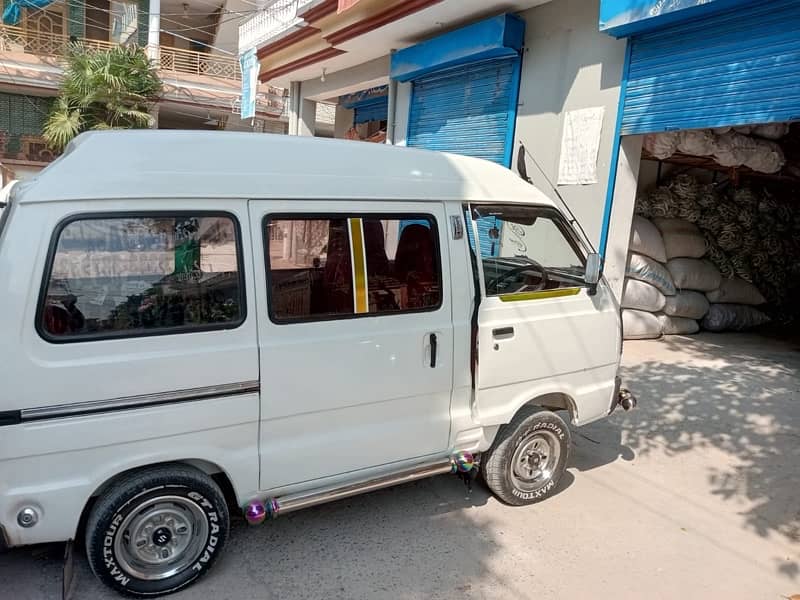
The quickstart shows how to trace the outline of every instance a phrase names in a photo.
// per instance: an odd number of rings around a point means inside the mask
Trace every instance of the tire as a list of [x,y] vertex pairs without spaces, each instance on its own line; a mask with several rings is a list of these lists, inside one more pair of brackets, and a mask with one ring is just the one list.
[[571,438],[568,426],[557,414],[534,406],[521,408],[510,423],[501,427],[492,445],[481,461],[481,471],[484,480],[492,492],[502,501],[510,505],[518,506],[532,504],[544,500],[553,494],[566,468],[571,444]]
[[105,584],[126,595],[140,597],[167,594],[188,586],[206,573],[221,553],[229,531],[229,514],[223,493],[210,477],[191,467],[176,464],[149,468],[123,476],[99,497],[88,518],[86,529],[86,552],[92,572]]

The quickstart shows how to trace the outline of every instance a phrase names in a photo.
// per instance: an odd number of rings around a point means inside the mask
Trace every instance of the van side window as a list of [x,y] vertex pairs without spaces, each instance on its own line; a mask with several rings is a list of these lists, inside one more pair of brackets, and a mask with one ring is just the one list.
[[301,218],[289,220],[267,220],[268,269],[270,286],[270,310],[274,319],[281,321],[315,318],[328,318],[340,315],[352,315],[354,306],[350,247],[347,218],[325,219]]
[[[575,289],[584,286],[585,259],[567,226],[553,209],[528,205],[472,205],[472,216],[478,235],[481,261],[483,268],[487,296],[502,296],[516,294],[529,294],[561,289]],[[471,234],[470,245],[476,248]]]
[[90,217],[72,220],[58,230],[37,318],[38,329],[43,336],[54,341],[66,341],[142,335],[157,333],[166,334],[206,329],[235,327],[244,320],[245,309],[238,227],[231,216],[199,215],[158,216]]
[[436,309],[442,304],[441,271],[435,220],[427,215],[391,215],[391,219],[381,215],[348,215],[323,218],[291,214],[291,218],[268,217],[265,222],[268,262],[270,316],[278,323],[397,313]]

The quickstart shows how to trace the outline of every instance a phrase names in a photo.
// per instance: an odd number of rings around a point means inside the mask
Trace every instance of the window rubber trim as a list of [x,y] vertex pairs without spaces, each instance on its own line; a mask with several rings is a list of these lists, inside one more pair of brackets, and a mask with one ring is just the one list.
[[[261,220],[261,234],[264,251],[265,272],[267,289],[267,312],[270,320],[273,324],[282,326],[309,323],[369,318],[388,317],[439,311],[442,307],[444,302],[444,283],[441,254],[440,232],[436,216],[429,213],[399,213],[333,212],[329,213],[301,212],[276,212],[265,214]],[[440,292],[437,304],[428,307],[390,312],[373,312],[324,315],[293,319],[284,319],[276,316],[273,309],[272,294],[273,283],[271,269],[267,228],[270,221],[287,220],[303,221],[318,220],[332,220],[334,219],[343,220],[349,223],[349,219],[361,219],[362,223],[366,219],[389,220],[426,220],[430,223],[434,238],[436,266],[440,287]],[[352,237],[348,228],[348,242],[352,248]],[[355,283],[352,279],[354,295],[356,293]]]
[[[184,210],[160,210],[134,211],[126,210],[77,213],[65,217],[59,221],[53,231],[48,248],[47,257],[40,286],[35,317],[35,328],[38,334],[44,341],[54,344],[66,344],[185,334],[237,329],[247,320],[247,298],[244,256],[242,241],[241,225],[236,214],[227,211],[211,210],[190,211]],[[240,294],[240,316],[238,320],[225,323],[212,324],[198,326],[162,327],[132,332],[109,333],[105,332],[64,336],[55,336],[46,331],[43,326],[43,315],[47,292],[59,239],[64,229],[73,222],[89,220],[137,218],[171,218],[196,217],[202,218],[213,217],[227,218],[232,221],[236,237],[237,262]]]

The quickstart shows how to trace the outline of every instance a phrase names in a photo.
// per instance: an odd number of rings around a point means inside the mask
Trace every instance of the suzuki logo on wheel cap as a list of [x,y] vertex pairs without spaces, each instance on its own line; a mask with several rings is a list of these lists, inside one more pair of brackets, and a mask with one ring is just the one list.
[[159,527],[153,534],[153,544],[160,546],[164,546],[170,542],[172,538],[172,534],[170,530],[164,527]]

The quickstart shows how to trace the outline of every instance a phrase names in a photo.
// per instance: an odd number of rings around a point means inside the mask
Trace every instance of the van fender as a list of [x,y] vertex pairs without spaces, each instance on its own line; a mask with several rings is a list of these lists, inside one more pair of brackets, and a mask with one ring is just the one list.
[[182,454],[183,458],[172,456],[164,452],[153,453],[145,456],[138,456],[133,460],[106,465],[102,470],[94,474],[91,485],[87,487],[93,491],[85,496],[79,519],[74,528],[76,539],[85,523],[95,499],[111,487],[122,477],[134,471],[150,467],[169,464],[179,464],[191,466],[208,475],[218,475],[223,478],[222,493],[230,494],[235,497],[237,504],[242,504],[243,498],[248,497],[257,491],[257,479],[249,487],[254,488],[245,490],[236,482],[229,469],[217,459],[200,458],[204,453],[198,448],[195,453],[190,452]]
[[480,390],[477,395],[476,410],[480,423],[484,426],[508,424],[523,406],[532,405],[550,409],[561,409],[569,412],[569,420],[573,425],[580,426],[603,417],[607,415],[611,399],[614,393],[617,365],[613,364],[534,381],[521,382],[486,390]]

